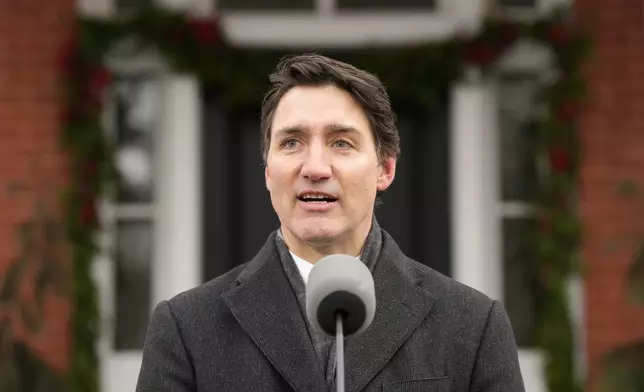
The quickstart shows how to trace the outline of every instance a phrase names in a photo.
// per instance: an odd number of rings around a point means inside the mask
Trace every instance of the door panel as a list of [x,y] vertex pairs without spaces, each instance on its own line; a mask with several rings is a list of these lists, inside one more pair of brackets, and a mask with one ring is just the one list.
[[[269,233],[279,227],[279,221],[272,208],[268,192],[265,187],[264,172],[260,150],[259,107],[234,113],[224,111],[214,91],[204,91],[204,111],[203,158],[204,172],[204,281],[209,280],[252,258],[264,243]],[[446,274],[450,275],[449,205],[447,123],[446,105],[439,105],[430,112],[401,104],[397,109],[403,153],[398,163],[396,178],[390,189],[380,196],[382,203],[376,209],[376,216],[381,226],[391,234],[406,254]]]

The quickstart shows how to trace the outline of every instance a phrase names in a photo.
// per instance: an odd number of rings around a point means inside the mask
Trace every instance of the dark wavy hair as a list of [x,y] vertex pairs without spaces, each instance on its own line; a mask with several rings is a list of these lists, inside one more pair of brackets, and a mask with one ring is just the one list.
[[274,72],[269,77],[271,88],[264,98],[261,112],[262,154],[265,162],[271,139],[271,126],[276,109],[281,98],[292,88],[298,86],[314,86],[333,85],[346,91],[357,101],[362,108],[369,123],[374,137],[378,157],[381,162],[390,157],[397,158],[400,154],[400,143],[395,114],[391,107],[390,99],[384,86],[377,76],[346,63],[314,53],[288,56],[281,59]]

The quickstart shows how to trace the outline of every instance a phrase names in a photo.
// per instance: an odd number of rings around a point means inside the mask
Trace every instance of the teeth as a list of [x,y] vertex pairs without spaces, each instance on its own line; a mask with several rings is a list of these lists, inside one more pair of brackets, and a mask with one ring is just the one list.
[[320,199],[329,198],[329,197],[321,195],[304,195],[301,197],[308,199]]
[[334,200],[334,198],[325,195],[315,194],[305,194],[300,196],[300,199],[304,200],[315,201],[323,201]]

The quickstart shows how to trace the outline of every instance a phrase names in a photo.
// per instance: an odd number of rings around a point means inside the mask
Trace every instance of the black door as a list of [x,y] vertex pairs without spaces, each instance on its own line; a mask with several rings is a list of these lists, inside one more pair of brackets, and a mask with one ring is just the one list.
[[[203,94],[203,177],[204,188],[203,207],[204,281],[209,280],[252,258],[264,243],[269,233],[279,227],[279,222],[272,208],[264,180],[264,172],[260,150],[259,107],[233,113],[224,109],[214,92],[206,90]],[[397,113],[402,146],[402,155],[398,163],[396,178],[391,187],[381,196],[382,204],[377,207],[376,216],[381,226],[390,233],[407,255],[445,274],[450,275],[450,249],[448,161],[449,163],[447,104],[437,105],[430,111],[405,104],[397,106],[393,103]]]

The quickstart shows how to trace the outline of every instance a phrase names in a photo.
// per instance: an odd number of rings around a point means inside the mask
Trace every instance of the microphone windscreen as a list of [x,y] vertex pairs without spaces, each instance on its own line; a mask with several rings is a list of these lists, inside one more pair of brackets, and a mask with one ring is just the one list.
[[339,312],[344,316],[343,331],[345,336],[361,333],[368,328],[374,317],[376,304],[374,283],[372,275],[367,266],[357,258],[347,255],[336,254],[324,257],[316,263],[309,275],[306,291],[306,308],[307,316],[313,328],[330,336],[335,336],[336,330],[336,316]]

